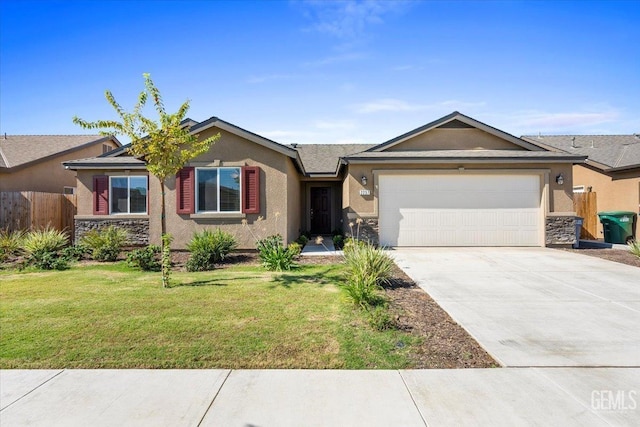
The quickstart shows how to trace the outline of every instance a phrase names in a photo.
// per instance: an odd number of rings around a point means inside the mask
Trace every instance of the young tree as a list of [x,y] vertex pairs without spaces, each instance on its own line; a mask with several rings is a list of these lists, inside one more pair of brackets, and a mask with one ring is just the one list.
[[[128,149],[129,153],[144,160],[148,171],[159,180],[161,189],[161,224],[163,260],[162,265],[162,283],[164,288],[169,285],[170,263],[169,255],[171,236],[166,233],[165,187],[167,178],[173,176],[190,160],[204,153],[220,138],[220,133],[199,142],[198,136],[191,133],[187,127],[181,125],[190,106],[188,101],[184,102],[175,114],[166,113],[160,92],[154,84],[149,73],[144,73],[145,89],[138,95],[138,101],[131,112],[125,111],[116,101],[110,90],[105,91],[105,96],[110,105],[114,108],[121,120],[101,120],[89,122],[77,117],[72,118],[74,123],[86,129],[98,129],[102,135],[123,135],[132,139]],[[143,115],[143,109],[150,96],[158,115],[159,120],[155,121]]]

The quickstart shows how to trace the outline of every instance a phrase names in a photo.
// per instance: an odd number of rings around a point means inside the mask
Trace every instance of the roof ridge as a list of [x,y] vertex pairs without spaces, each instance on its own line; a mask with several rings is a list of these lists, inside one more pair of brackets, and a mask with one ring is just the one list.
[[632,134],[561,134],[543,135],[533,134],[531,135],[521,135],[524,137],[536,138],[553,137],[567,137],[567,136],[571,137],[576,136],[576,137],[581,136],[623,136],[632,137],[636,135]]

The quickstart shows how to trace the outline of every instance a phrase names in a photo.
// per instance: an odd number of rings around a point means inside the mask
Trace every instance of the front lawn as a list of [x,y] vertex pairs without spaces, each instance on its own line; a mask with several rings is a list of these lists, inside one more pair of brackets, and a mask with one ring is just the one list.
[[353,368],[394,369],[412,367],[411,355],[421,340],[398,330],[379,332],[369,326],[363,311],[354,309],[337,287],[344,267],[336,264],[304,265],[291,272],[273,273],[256,266],[238,266],[202,273],[173,273],[172,280],[181,285],[166,289],[161,288],[159,273],[141,273],[119,264],[80,265],[66,271],[34,272],[0,271],[0,368]]

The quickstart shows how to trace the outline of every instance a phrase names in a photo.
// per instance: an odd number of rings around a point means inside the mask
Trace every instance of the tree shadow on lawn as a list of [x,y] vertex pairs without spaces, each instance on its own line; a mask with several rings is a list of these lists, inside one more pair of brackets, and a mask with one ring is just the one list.
[[211,279],[209,280],[203,280],[190,282],[178,283],[173,284],[169,287],[175,288],[180,287],[188,287],[211,286],[219,286],[224,287],[229,285],[220,281],[216,279]]
[[271,290],[277,287],[283,287],[289,290],[293,285],[297,285],[306,283],[315,284],[321,287],[332,284],[336,284],[341,281],[342,277],[341,274],[333,272],[330,274],[331,268],[326,268],[324,270],[306,274],[289,273],[285,272],[273,277],[272,281],[275,285],[270,286]]

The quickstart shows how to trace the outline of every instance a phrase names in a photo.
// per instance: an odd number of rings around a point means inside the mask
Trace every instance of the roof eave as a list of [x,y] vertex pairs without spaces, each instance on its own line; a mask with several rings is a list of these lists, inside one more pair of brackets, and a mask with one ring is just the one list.
[[344,159],[346,163],[351,164],[380,163],[390,163],[394,164],[409,163],[423,163],[427,164],[450,163],[574,163],[572,164],[584,163],[585,157],[572,156],[572,157],[523,158],[517,157],[508,158],[500,157],[472,158],[474,157],[444,157],[434,158],[412,157],[414,158],[398,157],[373,158],[365,157],[350,157]]
[[66,168],[64,169],[73,170],[82,170],[93,169],[102,170],[135,169],[146,170],[146,165],[138,163],[116,163],[118,164],[110,163],[69,163],[65,162],[61,164]]

